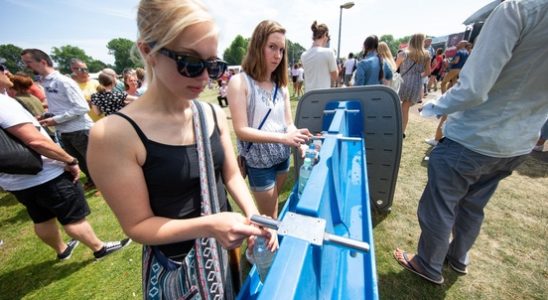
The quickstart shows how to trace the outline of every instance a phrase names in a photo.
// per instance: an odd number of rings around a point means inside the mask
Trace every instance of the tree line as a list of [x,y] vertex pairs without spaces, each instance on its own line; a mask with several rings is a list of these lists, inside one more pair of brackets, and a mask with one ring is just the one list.
[[[114,69],[117,73],[121,73],[124,69],[142,67],[142,62],[141,62],[134,46],[135,42],[124,38],[116,38],[108,42],[106,46],[110,54],[114,56],[114,65],[107,64],[86,54],[85,50],[75,46],[69,45],[58,47],[53,47],[49,53],[52,59],[57,65],[60,72],[67,74],[71,73],[70,68],[70,60],[73,58],[78,58],[86,63],[91,73],[98,72],[107,67]],[[21,71],[25,71],[26,67],[21,61],[20,56],[23,49],[13,44],[2,44],[0,47],[0,60],[5,65],[13,72]],[[240,65],[247,51],[249,39],[238,34],[231,43],[229,47],[223,52],[223,59],[230,65]],[[292,64],[299,62],[301,54],[306,50],[303,46],[288,39],[286,43],[288,62]],[[406,43],[410,37],[405,37],[396,39],[391,35],[383,35],[378,39],[387,43],[395,57],[401,43]],[[358,57],[362,57],[362,50],[358,48],[358,51],[352,52]],[[346,57],[346,54],[341,53],[340,57]]]

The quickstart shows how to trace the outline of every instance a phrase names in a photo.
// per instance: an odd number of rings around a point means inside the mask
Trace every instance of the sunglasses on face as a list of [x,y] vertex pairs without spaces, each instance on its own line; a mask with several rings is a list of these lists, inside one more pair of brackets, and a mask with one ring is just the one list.
[[227,63],[219,59],[209,60],[203,60],[197,57],[185,54],[175,52],[171,50],[165,48],[161,48],[158,52],[176,61],[178,71],[182,76],[186,77],[193,78],[197,77],[201,75],[205,69],[207,69],[209,78],[213,79],[217,79],[221,77],[227,68]]
[[76,71],[84,73],[82,72],[88,72],[88,69],[86,68],[80,67],[82,68],[77,68],[75,69]]

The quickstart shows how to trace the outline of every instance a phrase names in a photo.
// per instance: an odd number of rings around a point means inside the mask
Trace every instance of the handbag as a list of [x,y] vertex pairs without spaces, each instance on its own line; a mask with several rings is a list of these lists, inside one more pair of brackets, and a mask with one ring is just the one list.
[[247,169],[245,157],[241,156],[243,155],[238,155],[237,157],[237,161],[238,165],[241,175],[245,180],[247,176]]
[[[234,296],[231,274],[228,264],[228,253],[213,237],[202,237],[196,239],[193,247],[182,262],[174,261],[164,255],[157,247],[147,245],[143,247],[142,265],[143,287],[143,299],[224,299],[231,300]],[[205,119],[202,104],[195,100],[192,103],[194,128],[199,167],[201,200],[201,215],[210,215],[220,212],[220,207],[211,148]]]
[[22,142],[4,129],[0,127],[0,172],[10,174],[19,174],[34,175],[40,172],[43,167],[43,162],[40,154],[27,146]]
[[[237,157],[237,161],[239,169],[241,174],[244,179],[247,177],[247,168],[246,161],[245,157],[241,154],[240,153]],[[265,122],[272,110],[272,108],[270,108],[265,115],[257,129],[260,130],[263,126]],[[276,82],[275,89],[273,96],[273,101],[275,101],[277,94],[278,89],[278,85]],[[245,153],[249,152],[250,148],[254,144],[251,142],[247,144],[246,151]]]

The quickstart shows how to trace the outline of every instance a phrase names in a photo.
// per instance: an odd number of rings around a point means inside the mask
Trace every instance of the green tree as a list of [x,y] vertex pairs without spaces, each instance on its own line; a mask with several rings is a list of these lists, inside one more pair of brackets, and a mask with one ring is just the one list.
[[70,65],[70,60],[74,58],[79,59],[83,61],[87,64],[88,62],[92,61],[92,58],[86,54],[84,50],[78,47],[69,45],[66,45],[59,48],[53,47],[51,54],[52,61],[55,61],[60,72],[64,74],[71,74]]
[[306,49],[298,43],[294,43],[290,41],[292,40],[287,39],[286,44],[288,58],[288,62],[291,66],[292,65],[300,61],[301,54],[306,51]]
[[224,51],[223,55],[223,59],[230,65],[240,65],[242,62],[247,50],[249,39],[244,39],[241,35],[237,35],[229,47]]
[[117,73],[121,73],[125,68],[135,68],[143,66],[141,62],[137,57],[136,53],[132,54],[133,45],[136,43],[128,39],[122,38],[111,39],[107,45],[107,47],[109,50],[109,54],[114,55],[115,61],[114,68]]
[[386,42],[391,52],[395,59],[396,56],[399,44],[398,42],[397,44],[393,36],[394,35],[389,34],[387,35],[383,35],[380,37],[380,41]]
[[24,69],[21,63],[20,55],[23,49],[20,48],[12,44],[4,44],[0,46],[0,59],[5,66],[13,73],[18,71]]
[[91,73],[95,73],[100,71],[107,67],[112,67],[99,60],[92,59],[91,61],[86,63]]

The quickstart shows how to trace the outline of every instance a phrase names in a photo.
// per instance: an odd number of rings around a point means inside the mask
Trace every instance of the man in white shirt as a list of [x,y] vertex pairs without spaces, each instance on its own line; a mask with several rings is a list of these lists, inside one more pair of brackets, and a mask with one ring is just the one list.
[[88,170],[86,162],[86,158],[89,130],[92,126],[93,122],[88,114],[89,110],[89,106],[81,90],[75,81],[61,74],[53,68],[53,63],[49,55],[38,49],[24,49],[21,55],[22,61],[32,70],[38,73],[43,78],[42,82],[48,99],[48,110],[55,116],[40,120],[41,125],[48,126],[56,126],[57,133],[59,133],[62,147],[70,154],[78,159],[82,171],[86,174],[88,181],[84,187],[93,189],[94,185]]
[[344,66],[345,73],[344,76],[344,83],[347,87],[351,86],[351,80],[357,63],[353,53],[349,53],[348,58],[345,63]]
[[304,68],[305,92],[317,89],[331,88],[331,81],[337,80],[338,76],[338,70],[335,55],[332,49],[327,48],[329,44],[330,38],[328,29],[325,24],[319,24],[315,21],[312,26],[313,28],[313,44],[311,48],[306,51],[301,55],[301,59]]

